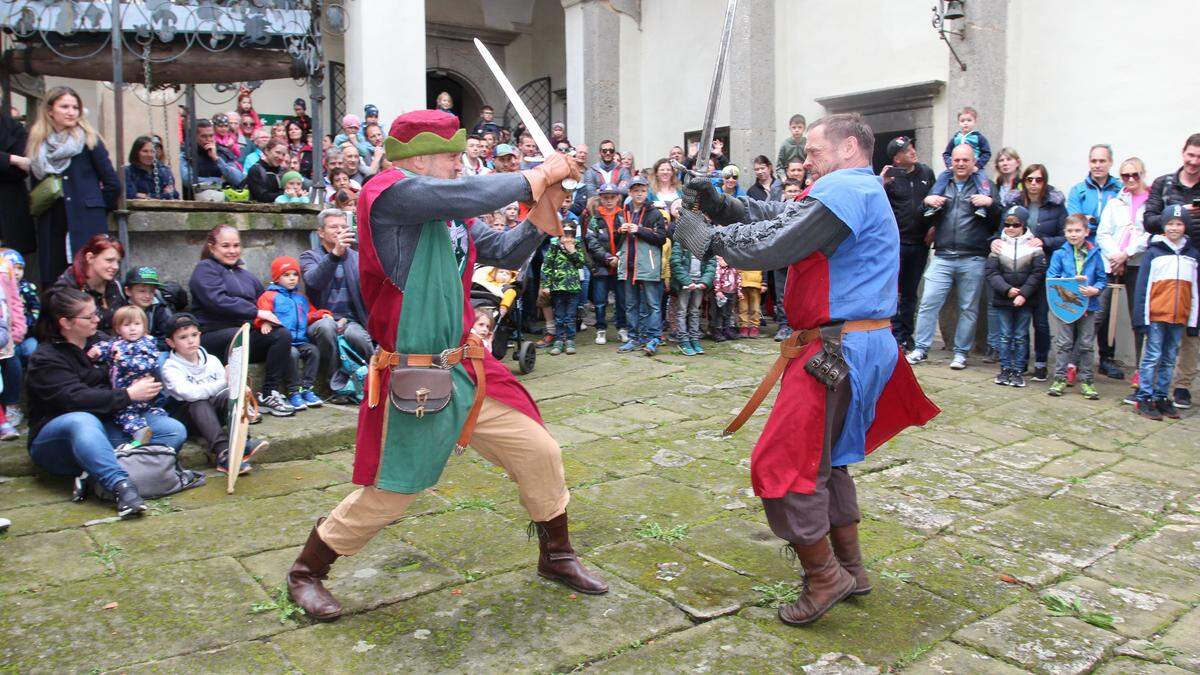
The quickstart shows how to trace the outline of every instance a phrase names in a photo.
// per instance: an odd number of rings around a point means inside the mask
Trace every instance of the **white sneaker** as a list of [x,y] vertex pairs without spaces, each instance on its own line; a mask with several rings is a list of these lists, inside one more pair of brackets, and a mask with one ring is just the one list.
[[629,341],[629,335],[627,329],[619,329],[618,333],[620,342],[624,343]]
[[927,359],[927,354],[924,350],[918,349],[914,349],[905,356],[908,363],[914,365],[919,363]]
[[949,366],[951,369],[960,370],[967,368],[967,357],[963,354],[955,354],[952,361]]
[[598,329],[595,339],[595,344],[599,345],[603,345],[607,342],[605,329]]

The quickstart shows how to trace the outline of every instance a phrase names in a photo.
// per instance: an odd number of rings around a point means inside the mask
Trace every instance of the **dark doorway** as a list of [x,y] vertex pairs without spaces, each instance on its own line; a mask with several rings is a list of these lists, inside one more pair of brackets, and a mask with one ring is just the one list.
[[905,136],[911,139],[915,139],[916,133],[914,129],[890,131],[874,134],[875,143],[872,161],[874,171],[877,175],[883,167],[891,163],[892,158],[888,156],[886,149],[889,142],[894,139],[900,136]]
[[451,72],[441,69],[428,71],[426,89],[428,110],[435,108],[438,95],[444,91],[450,95],[453,101],[452,110],[463,126],[468,128],[472,126],[479,116],[483,103],[476,89],[470,82]]

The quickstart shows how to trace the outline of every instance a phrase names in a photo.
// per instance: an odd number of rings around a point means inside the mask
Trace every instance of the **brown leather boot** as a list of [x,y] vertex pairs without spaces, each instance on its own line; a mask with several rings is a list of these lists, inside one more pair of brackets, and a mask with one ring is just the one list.
[[533,523],[538,536],[540,553],[538,563],[538,574],[545,578],[559,582],[581,593],[596,595],[607,593],[610,587],[605,582],[581,564],[570,543],[567,514],[563,514],[549,521]]
[[322,541],[317,530],[324,518],[320,518],[311,532],[302,550],[287,575],[287,584],[290,596],[305,612],[308,616],[320,621],[332,621],[342,614],[342,606],[321,583],[328,575],[331,565],[340,556]]
[[863,565],[861,555],[857,530],[857,523],[846,526],[831,528],[829,537],[835,554],[842,567],[854,577],[856,583],[856,587],[852,594],[858,596],[865,595],[871,592],[872,588],[871,582]]
[[811,545],[791,544],[805,571],[804,588],[796,603],[779,607],[779,617],[784,623],[795,625],[806,625],[817,620],[834,605],[851,594],[857,588],[853,577],[838,562],[826,537]]

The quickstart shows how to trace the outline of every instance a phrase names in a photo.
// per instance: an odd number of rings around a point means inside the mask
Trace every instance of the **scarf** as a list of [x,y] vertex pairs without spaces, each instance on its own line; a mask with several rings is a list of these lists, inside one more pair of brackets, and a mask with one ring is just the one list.
[[47,136],[35,154],[31,166],[34,177],[40,180],[51,174],[63,174],[67,169],[72,158],[83,150],[85,134],[80,130],[76,129],[71,131],[53,132]]

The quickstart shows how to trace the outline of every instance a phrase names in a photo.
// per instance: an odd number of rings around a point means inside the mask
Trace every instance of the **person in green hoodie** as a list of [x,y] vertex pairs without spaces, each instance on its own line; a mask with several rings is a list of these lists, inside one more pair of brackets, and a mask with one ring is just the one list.
[[551,239],[542,264],[542,289],[550,294],[555,320],[555,340],[549,353],[554,356],[562,353],[575,354],[576,348],[574,339],[577,327],[576,319],[581,288],[581,271],[586,264],[583,252],[577,248],[574,226],[564,223],[563,235]]
[[705,353],[700,343],[702,331],[700,321],[701,314],[700,309],[705,294],[713,285],[716,269],[716,261],[714,257],[699,258],[694,256],[684,246],[673,246],[670,255],[671,286],[676,298],[675,308],[677,320],[680,350],[686,357]]

